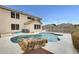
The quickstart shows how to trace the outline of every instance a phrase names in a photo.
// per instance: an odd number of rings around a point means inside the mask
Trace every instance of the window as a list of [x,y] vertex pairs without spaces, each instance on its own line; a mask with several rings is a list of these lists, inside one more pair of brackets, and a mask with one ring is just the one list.
[[11,12],[11,18],[15,18],[15,12]]
[[34,29],[38,28],[37,27],[35,23],[34,25]]
[[19,19],[20,18],[20,14],[15,12],[11,12],[11,18],[14,18]]
[[31,17],[27,17],[29,19],[33,19]]
[[34,18],[31,19],[34,20]]
[[38,25],[38,29],[41,29],[41,25]]
[[11,30],[15,30],[15,24],[11,24]]
[[27,19],[29,19],[34,20],[35,18],[28,16]]
[[16,24],[16,30],[19,30],[19,24]]
[[34,29],[41,29],[41,25],[34,24]]
[[37,25],[37,30],[39,27],[39,25]]
[[16,13],[16,19],[19,19],[20,17],[19,13]]
[[19,30],[19,24],[11,24],[11,30]]

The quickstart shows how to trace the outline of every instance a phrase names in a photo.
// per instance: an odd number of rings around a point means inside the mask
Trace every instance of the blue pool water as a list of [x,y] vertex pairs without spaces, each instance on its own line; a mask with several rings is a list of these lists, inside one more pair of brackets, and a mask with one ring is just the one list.
[[16,32],[16,34],[20,34],[22,32]]
[[[38,33],[40,34],[32,35],[25,35],[21,37],[23,38],[25,38],[29,39],[27,38],[39,39],[47,39],[49,43],[50,42],[55,42],[60,40],[57,35],[56,35],[49,33]],[[22,40],[18,38],[20,36],[15,37],[11,38],[11,41],[17,43]]]

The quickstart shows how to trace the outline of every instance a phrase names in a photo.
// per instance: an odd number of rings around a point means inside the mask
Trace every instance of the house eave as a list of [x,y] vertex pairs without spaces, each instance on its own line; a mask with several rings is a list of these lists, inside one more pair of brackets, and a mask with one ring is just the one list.
[[22,11],[18,11],[14,9],[6,7],[7,6],[0,5],[0,8],[10,11],[18,12],[19,13],[25,15],[30,16],[34,18],[37,18],[38,20],[42,20],[42,18],[35,16],[29,14]]

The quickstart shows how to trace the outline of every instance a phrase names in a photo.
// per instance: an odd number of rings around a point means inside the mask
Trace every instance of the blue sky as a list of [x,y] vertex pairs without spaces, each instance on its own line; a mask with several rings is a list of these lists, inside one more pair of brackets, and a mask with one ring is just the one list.
[[22,11],[26,13],[30,13],[29,14],[37,16],[42,18],[43,25],[44,24],[54,24],[67,23],[78,24],[79,22],[79,5],[10,5],[6,6],[16,10]]

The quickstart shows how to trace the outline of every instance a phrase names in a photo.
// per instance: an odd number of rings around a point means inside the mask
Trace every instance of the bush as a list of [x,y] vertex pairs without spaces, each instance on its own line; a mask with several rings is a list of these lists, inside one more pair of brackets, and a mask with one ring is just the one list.
[[70,34],[72,34],[72,41],[75,48],[79,50],[79,32],[77,31],[74,32]]

